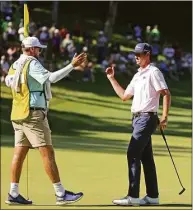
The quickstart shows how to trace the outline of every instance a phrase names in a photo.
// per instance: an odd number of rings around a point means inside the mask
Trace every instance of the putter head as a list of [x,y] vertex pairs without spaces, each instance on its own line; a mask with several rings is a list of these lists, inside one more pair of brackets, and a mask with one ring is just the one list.
[[180,196],[185,190],[185,188],[183,188],[179,193]]

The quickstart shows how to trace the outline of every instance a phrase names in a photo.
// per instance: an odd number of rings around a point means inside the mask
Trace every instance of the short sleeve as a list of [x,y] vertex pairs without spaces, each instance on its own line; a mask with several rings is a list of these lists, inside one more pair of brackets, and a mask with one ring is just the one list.
[[134,95],[134,80],[135,82],[134,78],[133,78],[127,87],[124,94],[127,95]]
[[157,91],[165,89],[168,89],[167,85],[165,81],[164,77],[162,73],[159,69],[155,69],[157,70],[153,70],[151,75],[151,79],[153,86],[155,89]]
[[33,60],[32,60],[29,65],[29,75],[35,79],[35,80],[41,84],[41,85],[45,83],[45,82],[49,77],[51,73],[52,72],[50,72],[43,67],[39,61]]

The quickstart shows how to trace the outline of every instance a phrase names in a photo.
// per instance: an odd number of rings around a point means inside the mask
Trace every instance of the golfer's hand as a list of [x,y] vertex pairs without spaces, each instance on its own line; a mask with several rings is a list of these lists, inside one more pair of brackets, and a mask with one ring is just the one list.
[[110,79],[114,77],[114,67],[108,67],[105,72],[106,72],[107,78]]
[[72,67],[76,67],[81,65],[85,66],[84,65],[86,66],[87,62],[87,54],[86,53],[82,53],[78,55],[76,53],[71,62],[71,64],[74,66]]
[[160,120],[160,124],[159,125],[162,130],[164,130],[167,126],[167,117],[163,116],[162,116]]

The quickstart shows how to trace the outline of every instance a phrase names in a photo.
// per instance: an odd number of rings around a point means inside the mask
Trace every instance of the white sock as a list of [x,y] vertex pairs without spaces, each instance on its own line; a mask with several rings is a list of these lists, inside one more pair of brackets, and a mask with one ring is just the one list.
[[16,198],[19,194],[19,192],[18,183],[11,183],[10,186],[10,193],[9,193],[12,197]]
[[56,195],[60,197],[64,196],[65,192],[65,190],[62,184],[60,183],[62,182],[57,182],[59,183],[54,183],[53,185]]

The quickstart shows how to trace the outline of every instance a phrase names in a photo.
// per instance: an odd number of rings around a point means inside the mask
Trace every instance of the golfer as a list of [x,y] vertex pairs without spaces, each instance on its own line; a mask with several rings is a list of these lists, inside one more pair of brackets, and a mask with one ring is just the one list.
[[[132,126],[133,130],[127,153],[129,185],[126,197],[117,200],[113,200],[113,203],[119,205],[138,205],[159,204],[159,198],[157,178],[152,148],[152,143],[151,136],[156,129],[158,122],[158,117],[157,113],[159,104],[160,93],[163,97],[163,107],[162,116],[160,120],[160,127],[164,130],[167,124],[170,102],[170,91],[169,91],[163,76],[159,69],[151,63],[151,46],[147,43],[138,43],[134,50],[136,62],[139,67],[138,72],[135,74],[130,83],[125,90],[121,87],[114,77],[114,68],[110,67],[106,69],[107,78],[108,78],[116,94],[124,101],[125,101],[133,97],[131,111],[133,116],[132,119]],[[143,199],[139,199],[140,178],[141,168],[141,162],[143,166],[146,186],[146,195]]]
[[51,73],[42,66],[38,60],[42,48],[46,48],[46,46],[41,44],[36,37],[27,37],[22,42],[22,49],[23,53],[18,60],[13,63],[9,70],[8,76],[6,78],[6,85],[11,88],[13,97],[11,116],[12,123],[15,133],[15,145],[14,154],[11,166],[11,182],[10,189],[6,203],[9,204],[32,204],[32,200],[26,200],[19,192],[19,182],[23,163],[27,153],[30,148],[38,148],[41,155],[46,172],[52,182],[56,197],[56,204],[61,205],[78,201],[83,196],[83,192],[75,193],[71,192],[65,189],[61,182],[55,158],[53,146],[52,147],[51,131],[48,124],[47,115],[49,101],[52,97],[50,87],[50,83],[54,83],[60,80],[70,73],[73,69],[86,62],[87,56],[85,53],[75,56],[69,65],[62,69]]

